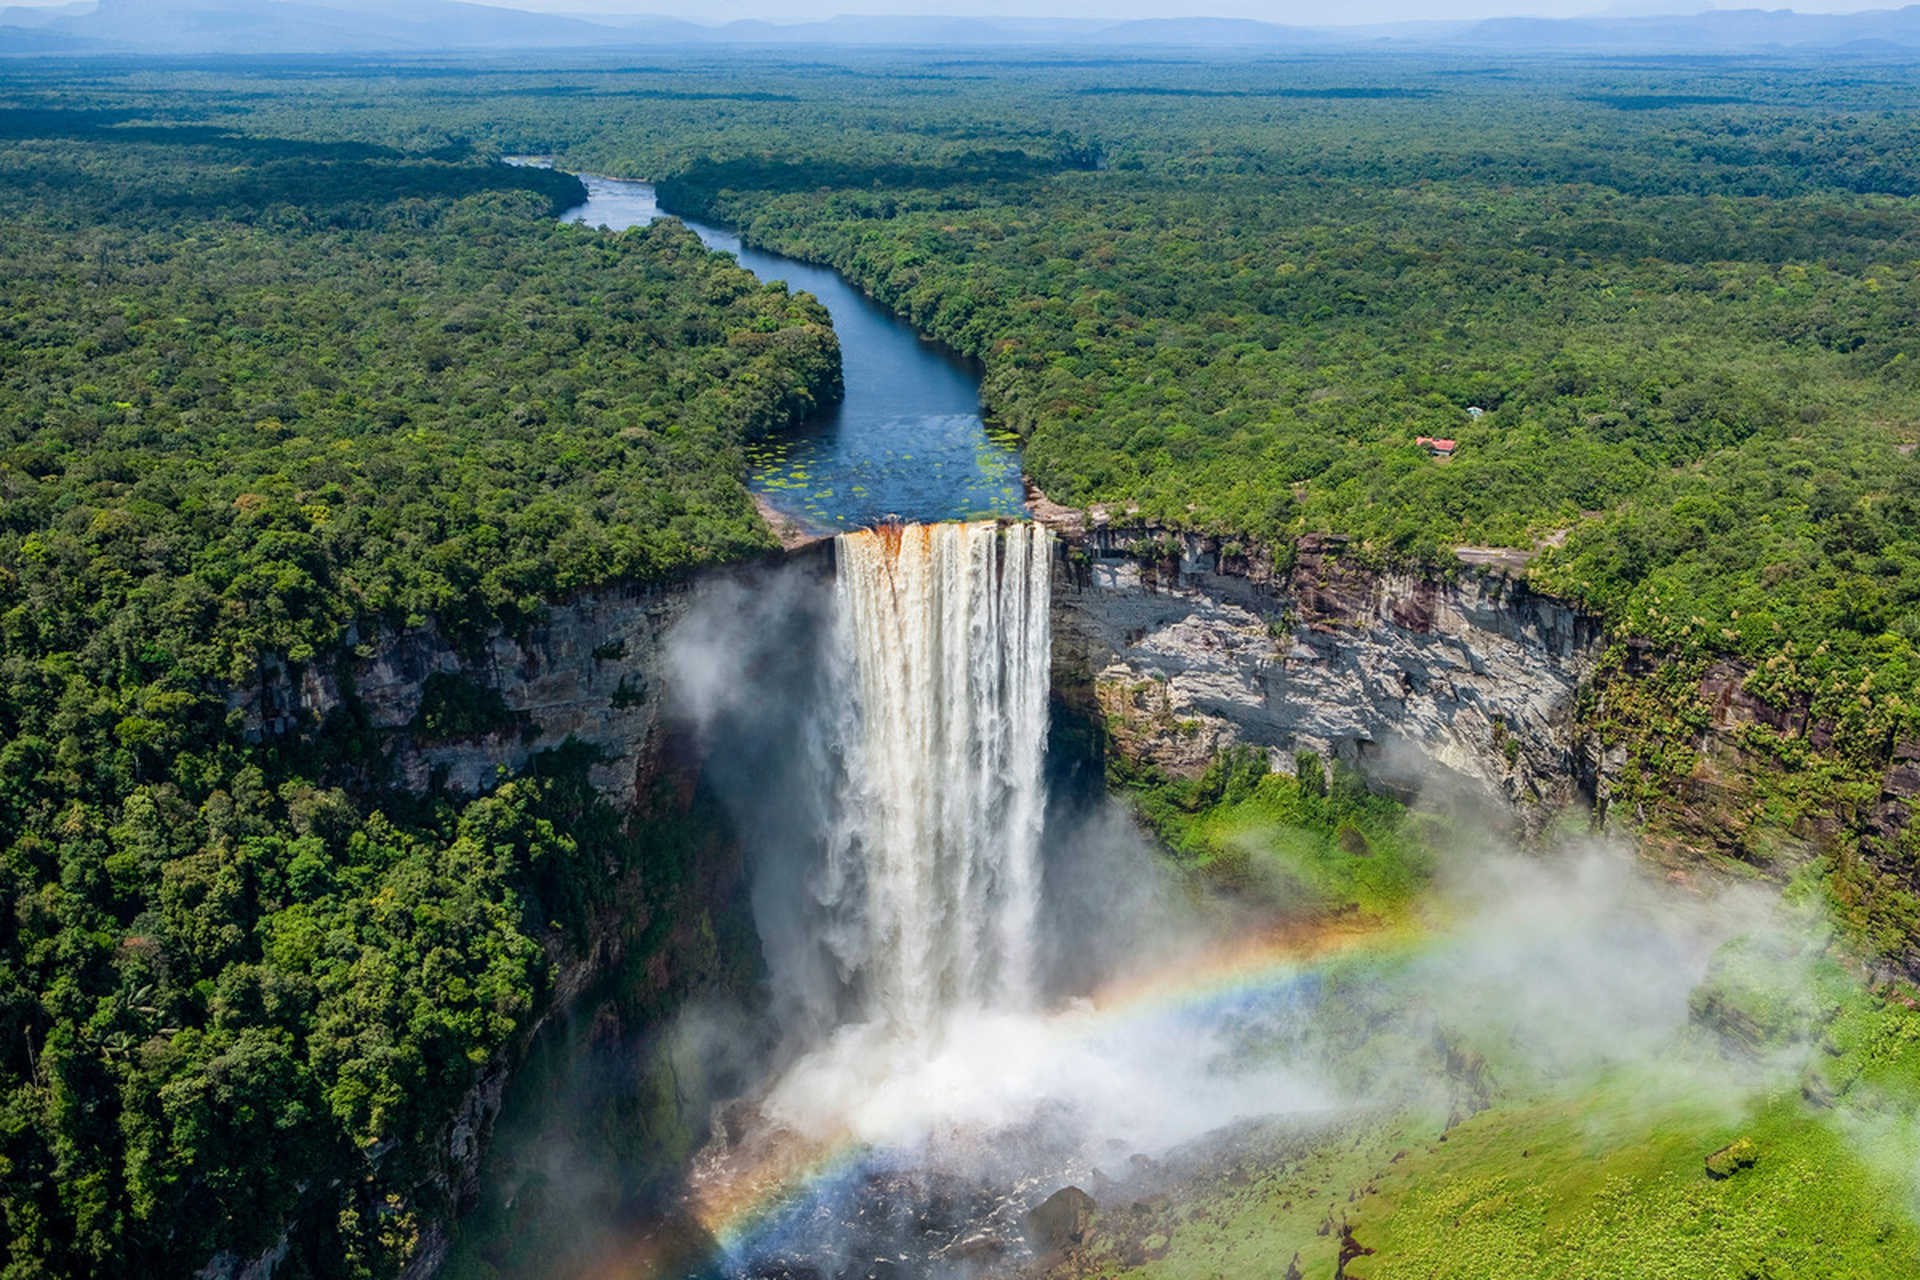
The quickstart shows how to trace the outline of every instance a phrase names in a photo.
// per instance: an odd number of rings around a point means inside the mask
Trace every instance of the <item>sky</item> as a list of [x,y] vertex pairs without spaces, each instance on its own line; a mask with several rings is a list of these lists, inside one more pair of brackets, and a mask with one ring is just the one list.
[[[1833,13],[1898,7],[1905,0],[1798,0],[1790,6],[1767,0],[1347,0],[1334,7],[1317,0],[772,0],[472,0],[514,9],[579,15],[658,14],[712,25],[749,18],[785,23],[818,20],[841,14],[921,15],[1122,20],[1136,18],[1211,16],[1254,19],[1288,25],[1339,26],[1426,19],[1447,20],[1519,15],[1547,17],[1612,16],[1695,13],[1710,9],[1792,8],[1802,13]],[[69,0],[0,0],[0,7],[60,4]]]
[[1332,7],[1319,0],[949,0],[555,0],[477,0],[527,10],[576,13],[666,13],[711,24],[748,16],[786,22],[820,19],[839,14],[926,14],[1035,18],[1058,17],[1112,19],[1209,16],[1247,18],[1289,25],[1328,26],[1378,21],[1476,18],[1500,15],[1572,16],[1695,13],[1712,9],[1792,9],[1802,12],[1847,12],[1898,7],[1907,0],[1797,0],[1789,5],[1775,0],[1549,0],[1350,0]]

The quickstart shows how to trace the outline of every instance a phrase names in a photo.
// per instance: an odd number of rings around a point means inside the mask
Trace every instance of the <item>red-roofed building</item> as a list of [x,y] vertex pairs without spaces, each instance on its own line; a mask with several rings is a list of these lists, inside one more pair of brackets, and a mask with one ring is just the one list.
[[1426,448],[1437,457],[1446,458],[1452,455],[1457,445],[1455,439],[1439,438],[1427,436],[1418,436],[1415,443]]

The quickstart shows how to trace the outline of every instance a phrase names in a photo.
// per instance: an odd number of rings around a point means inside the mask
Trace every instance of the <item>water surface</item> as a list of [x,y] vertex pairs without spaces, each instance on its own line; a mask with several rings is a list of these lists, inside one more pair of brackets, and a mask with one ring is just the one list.
[[[913,522],[1025,515],[1018,458],[1010,440],[990,433],[980,415],[978,367],[951,349],[927,339],[832,270],[744,246],[733,232],[683,219],[709,248],[734,255],[757,278],[813,294],[827,307],[842,348],[845,399],[799,429],[752,447],[750,487],[780,513],[819,533],[862,527],[893,515]],[[619,231],[664,216],[651,183],[583,176],[590,199],[561,217]]]

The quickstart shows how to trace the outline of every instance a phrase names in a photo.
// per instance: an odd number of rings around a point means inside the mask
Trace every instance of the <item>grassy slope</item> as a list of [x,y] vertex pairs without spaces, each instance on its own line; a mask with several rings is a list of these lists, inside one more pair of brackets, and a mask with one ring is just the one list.
[[[1654,1060],[1562,1077],[1525,1065],[1526,1053],[1482,1032],[1490,1088],[1477,1115],[1430,1099],[1314,1134],[1250,1131],[1231,1137],[1228,1156],[1170,1157],[1164,1184],[1109,1192],[1089,1241],[1053,1274],[1185,1280],[1284,1275],[1296,1256],[1304,1277],[1335,1276],[1345,1224],[1371,1253],[1348,1261],[1349,1277],[1484,1280],[1499,1277],[1882,1277],[1920,1270],[1920,1187],[1915,1099],[1920,1099],[1920,1018],[1895,991],[1869,992],[1820,930],[1779,940],[1738,939],[1721,948],[1690,1003],[1694,1023]],[[1184,862],[1205,876],[1305,893],[1317,912],[1402,924],[1433,917],[1429,883],[1442,827],[1335,781],[1329,797],[1279,775],[1236,781],[1230,764],[1196,783],[1132,779],[1134,798]],[[1393,971],[1405,932],[1395,928],[1375,954],[1348,954],[1327,966],[1348,1010],[1330,1033],[1342,1069],[1359,1078],[1418,1042],[1418,1009],[1379,1028],[1381,1007],[1368,999],[1371,976]],[[1741,1138],[1751,1139],[1759,1159],[1723,1180],[1708,1176],[1705,1158]],[[1451,1071],[1435,1053],[1429,1065],[1435,1079]]]
[[[1244,1182],[1232,1170],[1162,1209],[1119,1208],[1102,1215],[1088,1251],[1066,1273],[1186,1280],[1283,1274],[1294,1254],[1308,1278],[1334,1274],[1345,1223],[1372,1254],[1348,1264],[1352,1276],[1531,1280],[1535,1277],[1885,1277],[1920,1264],[1909,1186],[1857,1154],[1847,1122],[1811,1108],[1792,1091],[1763,1097],[1732,1113],[1710,1096],[1674,1096],[1646,1076],[1624,1075],[1554,1095],[1502,1103],[1442,1134],[1436,1116],[1405,1114],[1374,1122],[1303,1152],[1280,1149],[1264,1164],[1250,1160]],[[1706,1175],[1704,1157],[1741,1136],[1752,1137],[1762,1154],[1755,1165],[1722,1181]],[[1165,1256],[1141,1260],[1138,1249],[1157,1232],[1167,1238]]]

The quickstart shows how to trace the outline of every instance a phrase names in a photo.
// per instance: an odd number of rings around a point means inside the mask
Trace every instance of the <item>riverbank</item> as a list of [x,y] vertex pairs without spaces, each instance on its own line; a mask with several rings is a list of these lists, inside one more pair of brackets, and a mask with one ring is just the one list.
[[[760,438],[749,451],[749,490],[783,545],[799,545],[805,535],[861,528],[887,520],[932,521],[1019,516],[1022,512],[1018,451],[994,440],[980,414],[980,367],[948,346],[926,337],[832,268],[750,247],[732,230],[689,217],[680,218],[710,250],[729,254],[764,284],[783,283],[818,300],[830,316],[841,354],[842,394],[793,430]],[[652,183],[587,175],[588,201],[561,214],[561,220],[622,230],[676,214],[662,207]]]

